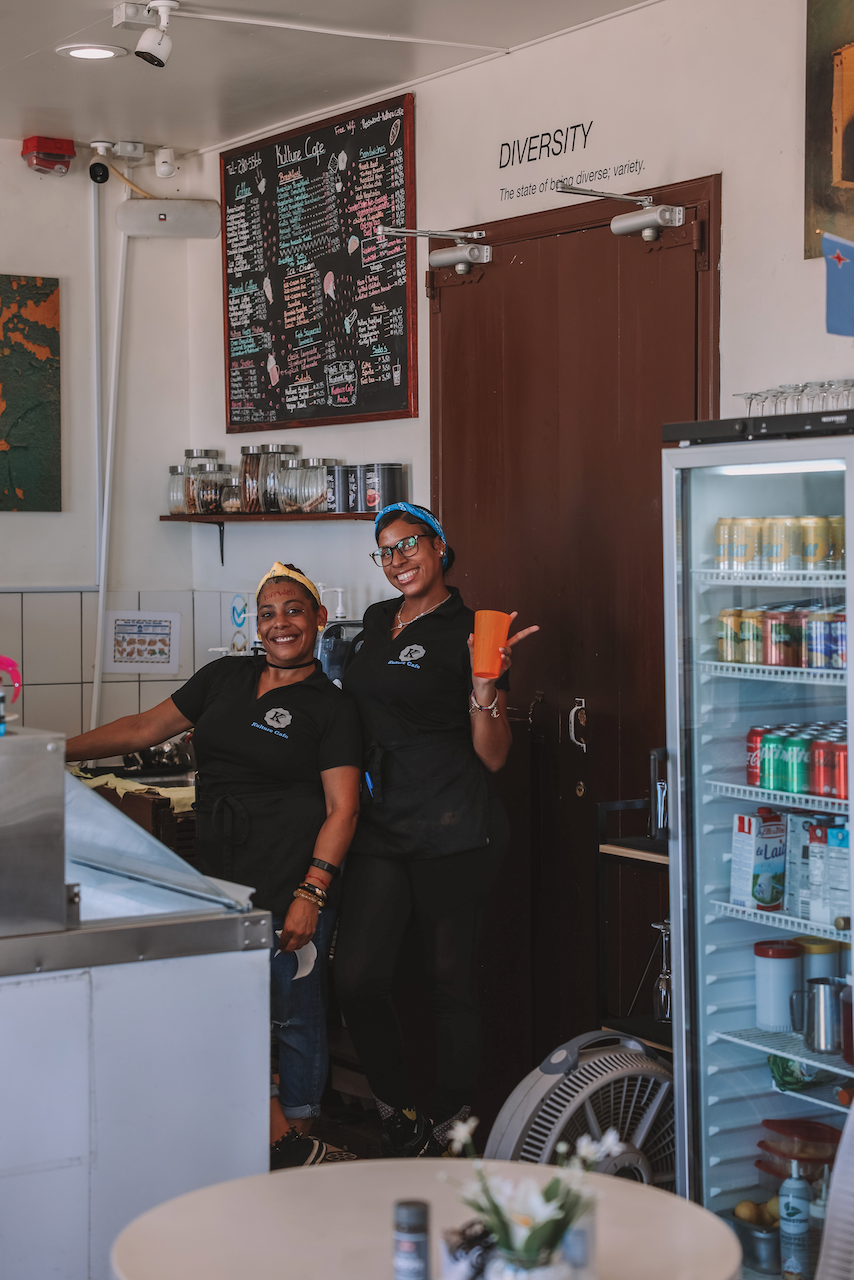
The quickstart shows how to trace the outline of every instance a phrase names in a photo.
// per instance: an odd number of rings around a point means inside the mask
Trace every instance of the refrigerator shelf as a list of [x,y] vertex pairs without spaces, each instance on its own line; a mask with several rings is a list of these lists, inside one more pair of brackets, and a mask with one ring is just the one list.
[[847,684],[847,670],[843,669],[780,667],[767,666],[756,664],[730,663],[699,661],[696,665],[701,675],[802,684],[843,685]]
[[843,586],[847,583],[845,571],[812,570],[771,572],[767,571],[739,572],[728,570],[694,570],[695,581],[709,586],[724,584],[751,586],[813,586]]
[[745,920],[773,928],[780,929],[803,935],[823,937],[844,942],[851,942],[851,930],[841,931],[830,925],[795,917],[787,913],[765,911],[712,899],[710,903],[714,910],[716,916],[727,916]]
[[831,1085],[816,1086],[809,1089],[795,1090],[781,1090],[772,1080],[772,1087],[774,1091],[785,1096],[805,1101],[822,1108],[835,1110],[847,1114],[850,1108],[842,1105],[836,1100],[837,1094],[837,1089]]
[[848,800],[804,794],[798,794],[749,786],[745,784],[705,778],[704,783],[705,787],[714,794],[771,804],[778,807],[801,812],[814,813],[831,813],[848,815],[849,811],[849,804]]
[[811,1054],[805,1049],[803,1037],[791,1032],[767,1032],[754,1027],[741,1030],[713,1032],[714,1038],[721,1039],[746,1046],[768,1054],[772,1054],[791,1059],[846,1077],[854,1077],[854,1067],[845,1061],[840,1054]]

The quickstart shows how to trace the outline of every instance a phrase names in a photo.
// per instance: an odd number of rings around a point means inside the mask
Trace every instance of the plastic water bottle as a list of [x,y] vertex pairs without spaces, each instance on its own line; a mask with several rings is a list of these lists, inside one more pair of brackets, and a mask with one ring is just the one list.
[[784,1275],[789,1272],[799,1275],[805,1280],[810,1280],[814,1273],[810,1263],[809,1231],[810,1225],[810,1207],[813,1197],[809,1183],[801,1176],[798,1161],[793,1159],[791,1163],[791,1173],[782,1184],[779,1191],[780,1225],[780,1242],[782,1271]]

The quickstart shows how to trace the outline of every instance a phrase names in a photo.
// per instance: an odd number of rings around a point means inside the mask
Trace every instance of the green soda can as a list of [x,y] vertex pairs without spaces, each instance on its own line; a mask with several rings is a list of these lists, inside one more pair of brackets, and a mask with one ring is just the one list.
[[813,738],[809,735],[802,732],[790,735],[784,744],[785,772],[786,780],[783,789],[788,792],[796,794],[805,794],[809,792],[810,753]]
[[763,736],[760,747],[760,787],[767,790],[778,791],[783,790],[787,781],[786,772],[786,762],[784,758],[784,751],[787,740],[786,736],[778,731],[772,731]]

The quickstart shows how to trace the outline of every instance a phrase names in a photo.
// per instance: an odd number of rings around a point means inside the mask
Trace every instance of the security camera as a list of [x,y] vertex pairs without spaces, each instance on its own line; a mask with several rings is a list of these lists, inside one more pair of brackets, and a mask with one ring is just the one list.
[[649,205],[644,208],[630,213],[615,216],[609,224],[614,235],[622,236],[640,234],[645,241],[650,242],[657,240],[661,228],[683,226],[685,217],[685,207],[664,205],[660,206]]
[[454,267],[457,273],[462,275],[470,273],[472,264],[489,263],[492,259],[492,247],[487,245],[467,244],[461,243],[451,248],[433,250],[429,255],[429,264],[431,268]]
[[89,168],[89,174],[92,181],[98,184],[102,184],[108,181],[110,175],[109,166],[99,161],[94,161]]
[[155,149],[155,172],[158,177],[166,179],[172,177],[176,171],[176,167],[174,161],[174,149],[165,147],[159,147]]
[[157,29],[147,29],[141,34],[135,50],[135,56],[156,67],[163,68],[170,55],[172,46],[171,38],[165,31]]

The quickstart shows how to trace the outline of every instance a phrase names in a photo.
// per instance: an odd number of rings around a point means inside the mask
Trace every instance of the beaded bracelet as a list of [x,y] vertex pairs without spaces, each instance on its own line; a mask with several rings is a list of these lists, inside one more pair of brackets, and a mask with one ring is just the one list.
[[301,890],[317,899],[323,906],[327,902],[327,895],[325,890],[304,880],[298,887]]
[[294,891],[293,896],[296,899],[304,900],[311,903],[321,910],[324,904],[317,898],[313,895],[305,892],[299,888]]
[[482,711],[489,712],[492,718],[500,718],[500,711],[498,707],[498,693],[497,689],[492,703],[487,706],[481,706],[476,700],[474,691],[471,692],[470,699],[470,715],[474,715],[478,712]]

